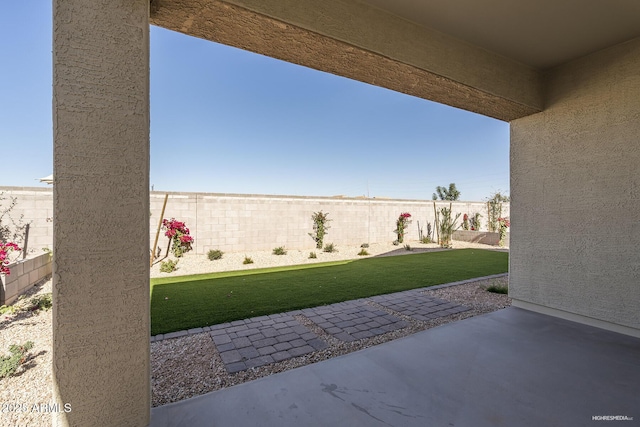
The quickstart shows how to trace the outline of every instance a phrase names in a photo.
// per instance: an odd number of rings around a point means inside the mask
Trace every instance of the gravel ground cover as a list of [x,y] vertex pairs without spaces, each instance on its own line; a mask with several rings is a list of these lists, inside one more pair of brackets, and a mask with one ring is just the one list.
[[[157,406],[191,397],[345,354],[458,320],[494,311],[510,305],[510,299],[505,295],[486,292],[489,285],[506,285],[509,279],[505,276],[497,279],[483,280],[451,287],[424,291],[425,295],[461,304],[470,309],[464,312],[425,321],[403,315],[373,301],[367,302],[374,308],[402,318],[408,326],[374,337],[344,342],[334,337],[303,315],[295,315],[296,319],[328,344],[325,348],[287,360],[230,374],[226,370],[210,334],[204,333],[151,343],[152,405]],[[0,315],[0,353],[7,354],[9,345],[34,341],[34,346],[25,362],[12,377],[0,379],[0,404],[22,405],[15,410],[0,414],[0,426],[51,426],[51,414],[34,411],[33,405],[52,404],[52,334],[51,330],[52,312],[48,311],[24,311],[11,315]],[[356,258],[360,247],[338,248],[340,252],[330,254],[317,251],[318,259],[310,260],[306,251],[290,251],[285,256],[275,256],[268,252],[255,252],[244,254],[225,254],[222,260],[209,261],[205,255],[197,256],[189,254],[180,260],[178,271],[170,274],[194,274],[235,269],[265,267]],[[372,256],[399,255],[412,253],[396,246],[372,244],[367,250]],[[38,284],[16,306],[27,307],[30,297],[51,292],[51,278]],[[411,243],[414,251],[438,250],[437,246]],[[484,245],[454,242],[454,248],[491,248]],[[157,263],[152,269],[152,277],[167,277],[167,273],[160,273]],[[246,254],[254,259],[254,264],[245,266],[241,263]]]

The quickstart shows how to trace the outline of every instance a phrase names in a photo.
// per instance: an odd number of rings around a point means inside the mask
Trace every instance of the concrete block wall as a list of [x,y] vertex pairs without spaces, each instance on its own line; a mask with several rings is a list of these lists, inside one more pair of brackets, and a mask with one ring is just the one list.
[[10,202],[10,197],[16,197],[17,203],[10,215],[16,220],[22,215],[24,218],[22,223],[30,223],[28,246],[28,252],[41,252],[41,248],[53,249],[53,193],[51,187],[46,188],[32,187],[0,187],[0,193],[5,200],[0,201],[0,208],[6,207]]
[[[418,221],[425,232],[427,221],[434,227],[433,201],[335,197],[281,196],[199,193],[169,193],[164,218],[174,218],[185,222],[195,240],[194,250],[198,253],[205,253],[211,249],[219,249],[228,252],[236,252],[256,250],[270,250],[280,245],[290,249],[309,250],[315,248],[315,242],[308,234],[313,232],[312,213],[322,211],[329,214],[330,226],[324,242],[338,245],[359,245],[363,243],[391,242],[397,238],[394,232],[396,219],[403,212],[410,212],[413,218],[405,238],[409,241],[418,239]],[[482,213],[483,229],[487,227],[487,208],[485,202],[453,202],[453,213],[467,213],[471,216],[476,212]],[[151,196],[151,219],[150,240],[152,245],[160,218],[165,193],[153,192]],[[161,230],[158,246],[165,252],[168,241]],[[436,202],[437,208],[449,206],[449,202]],[[503,209],[504,217],[509,215],[509,203]]]
[[[467,242],[480,243],[490,245],[499,245],[499,232],[482,232],[462,230],[458,230],[453,232],[453,240],[463,241]],[[505,246],[509,247],[509,240],[510,236],[507,232],[504,241]]]
[[[206,193],[170,192],[163,218],[173,218],[185,222],[195,240],[194,250],[198,253],[205,253],[212,248],[228,252],[270,250],[280,245],[290,249],[309,250],[315,248],[315,242],[309,235],[313,230],[312,213],[319,211],[329,213],[330,228],[324,242],[338,245],[359,245],[363,243],[391,242],[397,238],[394,232],[396,219],[403,212],[411,212],[412,220],[406,235],[407,241],[418,240],[418,221],[426,234],[427,221],[435,228],[433,200],[411,200],[335,197],[283,196]],[[53,201],[51,188],[0,187],[0,192],[19,199],[13,213],[17,215],[24,214],[25,221],[31,221],[29,248],[40,250],[44,247],[52,247],[52,215]],[[150,194],[150,209],[149,248],[153,245],[166,193],[157,191]],[[481,214],[482,230],[487,230],[487,202],[453,202],[453,212],[472,216],[477,212]],[[157,245],[164,253],[167,248],[168,240],[161,230]],[[509,203],[504,203],[502,216],[509,217]],[[438,201],[436,207],[449,207],[449,202]]]
[[11,273],[7,275],[0,273],[0,305],[5,305],[12,304],[21,294],[52,273],[52,256],[48,253],[42,253],[42,254],[7,265]]

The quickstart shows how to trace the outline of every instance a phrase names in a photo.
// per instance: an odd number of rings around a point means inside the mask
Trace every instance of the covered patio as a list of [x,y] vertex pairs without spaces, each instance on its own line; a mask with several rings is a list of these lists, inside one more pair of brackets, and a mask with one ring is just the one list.
[[[196,414],[192,423],[221,424],[274,417],[275,425],[296,425],[297,408],[305,408],[308,417],[322,410],[327,418],[313,418],[321,425],[353,418],[351,425],[450,425],[579,425],[591,423],[593,416],[638,416],[638,339],[640,335],[640,173],[640,4],[635,0],[541,0],[526,2],[335,0],[316,2],[309,0],[117,0],[113,1],[53,0],[54,233],[53,314],[54,397],[60,404],[71,403],[73,411],[56,415],[56,425],[90,426],[161,425],[159,415]],[[179,404],[151,411],[149,368],[149,23],[507,121],[511,127],[511,191],[510,292],[515,308],[420,333],[410,338]],[[395,384],[393,397],[383,395],[387,383]]]
[[640,339],[517,308],[509,308],[449,324],[351,354],[153,409],[151,426],[164,427],[213,425],[234,427],[363,426],[474,426],[478,427],[511,426],[525,427],[586,425],[602,417],[613,417],[637,423],[640,418]]

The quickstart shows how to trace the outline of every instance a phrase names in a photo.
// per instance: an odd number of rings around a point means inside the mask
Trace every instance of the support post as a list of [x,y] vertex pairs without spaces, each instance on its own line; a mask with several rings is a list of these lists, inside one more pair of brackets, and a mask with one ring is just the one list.
[[53,0],[53,70],[54,196],[53,349],[53,397],[61,409],[53,418],[54,426],[147,426],[150,420],[150,338],[148,249],[149,241],[149,0]]

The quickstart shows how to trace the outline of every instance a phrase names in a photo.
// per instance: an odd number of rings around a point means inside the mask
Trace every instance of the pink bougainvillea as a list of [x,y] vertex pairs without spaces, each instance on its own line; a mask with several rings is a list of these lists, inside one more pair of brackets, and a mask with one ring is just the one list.
[[17,244],[10,242],[6,243],[0,243],[0,273],[3,274],[9,275],[10,271],[7,265],[11,262],[7,259],[11,251],[21,251]]
[[396,222],[396,230],[393,231],[397,234],[397,243],[403,243],[403,240],[406,233],[406,229],[408,225],[411,221],[409,219],[411,216],[411,214],[407,212],[401,213]]
[[169,220],[163,218],[162,226],[165,231],[165,236],[169,238],[171,242],[171,249],[176,257],[181,257],[184,253],[189,251],[192,249],[191,245],[194,241],[192,236],[189,235],[190,231],[186,226],[184,222],[177,221],[174,217]]

